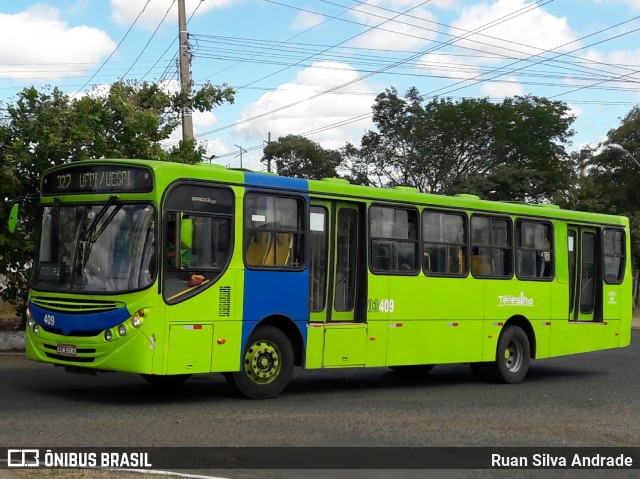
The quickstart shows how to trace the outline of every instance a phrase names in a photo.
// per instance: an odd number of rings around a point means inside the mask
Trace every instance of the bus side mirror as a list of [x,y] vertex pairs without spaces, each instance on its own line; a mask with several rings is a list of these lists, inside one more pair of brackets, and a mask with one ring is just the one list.
[[14,233],[16,228],[18,216],[19,216],[19,205],[20,204],[16,203],[11,207],[8,223],[8,228],[10,233]]

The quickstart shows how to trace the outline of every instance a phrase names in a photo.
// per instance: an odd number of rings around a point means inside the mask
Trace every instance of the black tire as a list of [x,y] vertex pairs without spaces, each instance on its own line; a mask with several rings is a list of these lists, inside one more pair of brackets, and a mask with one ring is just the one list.
[[410,365],[394,366],[390,366],[390,369],[400,374],[410,376],[419,376],[428,374],[434,367],[436,365],[429,364],[424,365]]
[[143,378],[156,387],[167,388],[179,387],[183,383],[190,378],[191,374],[171,375],[158,375],[142,374]]
[[518,326],[507,326],[502,332],[499,338],[496,353],[496,361],[484,363],[472,363],[471,367],[475,374],[484,379],[499,383],[517,384],[522,382],[528,371],[530,360],[530,346],[528,337],[522,328]]
[[292,376],[294,365],[294,354],[293,347],[287,336],[280,330],[272,326],[260,326],[253,332],[248,341],[242,359],[242,371],[232,373],[226,376],[229,383],[233,386],[243,395],[252,399],[269,399],[278,396],[287,386]]

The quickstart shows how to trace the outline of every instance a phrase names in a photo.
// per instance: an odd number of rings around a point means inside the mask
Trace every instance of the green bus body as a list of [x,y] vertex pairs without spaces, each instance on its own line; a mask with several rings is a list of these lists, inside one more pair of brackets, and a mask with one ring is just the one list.
[[480,375],[503,382],[520,382],[530,360],[628,346],[631,337],[632,291],[628,220],[623,217],[562,210],[554,206],[491,202],[469,195],[443,196],[423,194],[408,188],[380,189],[351,185],[339,179],[312,181],[230,169],[213,165],[190,165],[138,160],[85,161],[54,168],[42,175],[43,232],[30,293],[27,356],[31,359],[85,370],[138,372],[153,382],[177,383],[191,374],[221,372],[245,395],[257,398],[274,397],[287,385],[293,368],[390,367],[417,372],[442,363],[470,363]]

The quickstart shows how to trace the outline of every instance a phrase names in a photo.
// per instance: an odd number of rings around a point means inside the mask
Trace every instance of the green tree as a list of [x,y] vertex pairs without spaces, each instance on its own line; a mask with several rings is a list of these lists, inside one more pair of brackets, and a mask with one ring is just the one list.
[[[633,160],[622,151],[606,148],[600,148],[600,153],[593,155],[585,160],[586,170],[581,183],[581,192],[571,206],[581,210],[623,215],[629,217],[631,226],[631,245],[634,270],[640,270],[640,169]],[[619,144],[631,154],[637,160],[640,156],[640,106],[635,106],[621,121],[619,127],[609,130],[605,144],[610,143]]]
[[274,162],[278,173],[284,176],[297,177],[309,179],[320,179],[326,177],[334,177],[338,175],[337,170],[342,162],[342,157],[339,151],[322,148],[319,144],[301,136],[293,135],[288,135],[268,144],[264,149],[264,162]]
[[[14,102],[0,106],[4,111],[0,123],[0,172],[4,195],[0,204],[0,218],[6,222],[12,200],[21,201],[21,220],[17,234],[9,235],[6,228],[0,229],[0,269],[6,278],[6,285],[0,287],[2,297],[18,304],[20,313],[26,296],[26,280],[31,272],[26,267],[34,256],[38,210],[36,196],[39,191],[41,174],[47,168],[72,161],[101,158],[136,158],[193,163],[201,161],[206,147],[195,142],[183,142],[169,149],[162,148],[161,141],[167,140],[180,123],[181,110],[188,103],[182,94],[168,94],[157,85],[149,83],[116,82],[106,92],[94,91],[80,98],[71,98],[57,88],[46,88],[41,91],[33,87],[22,89]],[[232,104],[234,91],[226,86],[217,87],[207,84],[192,95],[192,109],[205,111],[227,102]]]
[[465,99],[455,102],[451,99],[435,99],[425,102],[416,88],[410,88],[402,99],[393,87],[378,96],[373,106],[373,119],[378,131],[369,131],[363,136],[360,150],[349,144],[348,149],[357,160],[352,162],[357,177],[367,170],[373,184],[414,186],[421,191],[448,194],[459,192],[475,193],[490,199],[540,201],[549,200],[560,191],[569,188],[573,162],[564,149],[573,133],[570,127],[574,120],[565,104],[531,96],[508,98],[497,104],[485,99]]

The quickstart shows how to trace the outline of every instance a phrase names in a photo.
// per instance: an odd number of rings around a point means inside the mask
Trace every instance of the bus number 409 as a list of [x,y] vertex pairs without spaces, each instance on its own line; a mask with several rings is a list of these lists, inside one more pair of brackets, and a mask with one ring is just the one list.
[[383,299],[379,300],[375,299],[371,300],[371,298],[368,302],[368,311],[376,313],[378,312],[391,313],[394,311],[394,299]]

